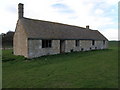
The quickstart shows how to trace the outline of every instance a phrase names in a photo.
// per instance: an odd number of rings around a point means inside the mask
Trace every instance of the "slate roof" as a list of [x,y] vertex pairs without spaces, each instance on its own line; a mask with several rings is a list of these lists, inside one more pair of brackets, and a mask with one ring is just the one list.
[[87,30],[86,28],[75,26],[63,24],[54,22],[45,21],[32,19],[26,18],[22,18],[17,21],[20,22],[20,24],[22,24],[24,28],[26,33],[27,33],[27,37],[30,39],[69,39],[71,40],[76,39],[91,40],[109,40],[101,34],[98,30],[90,30],[92,29]]

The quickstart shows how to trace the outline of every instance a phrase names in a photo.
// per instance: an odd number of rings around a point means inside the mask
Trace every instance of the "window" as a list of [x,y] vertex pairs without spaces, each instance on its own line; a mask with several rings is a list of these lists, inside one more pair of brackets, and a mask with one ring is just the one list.
[[79,40],[76,40],[76,44],[75,42],[76,46],[79,46]]
[[52,40],[42,40],[42,48],[48,48],[52,46]]
[[92,45],[95,45],[95,40],[92,40]]
[[105,40],[103,40],[103,45],[105,45]]

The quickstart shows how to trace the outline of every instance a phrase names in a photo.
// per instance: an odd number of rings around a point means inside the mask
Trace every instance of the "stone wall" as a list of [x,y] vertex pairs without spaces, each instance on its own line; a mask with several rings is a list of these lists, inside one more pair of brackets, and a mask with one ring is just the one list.
[[94,48],[95,47],[98,49],[103,49],[107,48],[107,41],[105,42],[106,44],[103,44],[103,41],[96,41]]
[[103,49],[108,48],[108,41],[105,41],[105,44],[103,44],[103,41],[95,41],[95,43],[96,44],[92,45],[92,40],[79,40],[79,46],[76,46],[75,44],[75,40],[66,40],[65,43],[66,44],[65,47],[65,52],[78,51],[85,51],[97,49]]
[[80,40],[80,43],[81,51],[86,51],[90,50],[90,49],[92,45],[92,41],[90,40]]
[[[45,55],[58,54],[60,53],[60,40],[52,40],[52,47],[50,48],[42,48],[42,40],[28,40],[28,43],[29,47],[28,52],[29,56],[27,57],[32,58],[37,57]],[[65,52],[80,51],[85,51],[97,49],[103,49],[107,48],[107,42],[106,40],[105,45],[103,45],[103,41],[95,41],[95,43],[96,44],[92,45],[92,40],[79,40],[79,46],[76,46],[75,44],[75,40],[65,40]]]
[[60,53],[60,48],[59,50],[60,45],[60,41],[58,40],[52,40],[52,47],[48,48],[42,48],[42,40],[29,40],[28,42],[29,48],[28,53],[29,51],[29,58],[37,57],[45,55],[56,54]]
[[16,29],[13,40],[13,47],[14,55],[21,55],[27,57],[28,57],[28,47],[26,34],[24,29],[21,23],[20,25],[20,22],[18,22],[16,28]]
[[65,52],[69,52],[74,51],[75,47],[75,40],[65,40]]
[[66,46],[65,44],[66,48],[65,46],[65,52],[78,51],[85,51],[90,49],[91,45],[91,41],[89,40],[79,40],[79,46],[76,46],[75,42],[76,44],[75,40],[66,40],[66,44],[65,42]]

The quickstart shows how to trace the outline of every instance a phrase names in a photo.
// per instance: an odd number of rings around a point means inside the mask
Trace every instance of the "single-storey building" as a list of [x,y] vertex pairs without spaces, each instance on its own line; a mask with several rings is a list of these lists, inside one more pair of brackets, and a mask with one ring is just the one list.
[[85,51],[99,49],[106,49],[108,46],[108,39],[104,36],[97,30],[93,30],[88,27],[90,26],[86,26],[86,28],[81,27],[77,26],[63,24],[54,22],[39,20],[32,19],[23,17],[23,4],[20,3],[18,6],[19,6],[18,20],[16,26],[13,42],[14,47],[13,45],[14,53],[16,55],[22,55],[28,58],[32,58],[39,57],[45,55],[56,54],[69,52],[80,51]]

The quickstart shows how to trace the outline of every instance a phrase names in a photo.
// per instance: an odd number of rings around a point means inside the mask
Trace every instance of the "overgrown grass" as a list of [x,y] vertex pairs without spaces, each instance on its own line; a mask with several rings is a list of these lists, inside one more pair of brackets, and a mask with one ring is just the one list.
[[100,50],[84,52],[77,52],[66,54],[62,54],[49,56],[45,56],[38,58],[30,60],[26,60],[26,58],[20,56],[16,56],[12,55],[12,50],[4,50],[3,53],[3,88],[117,88],[118,86],[118,49],[116,45],[116,41],[114,44],[110,42],[110,48],[105,50]]

